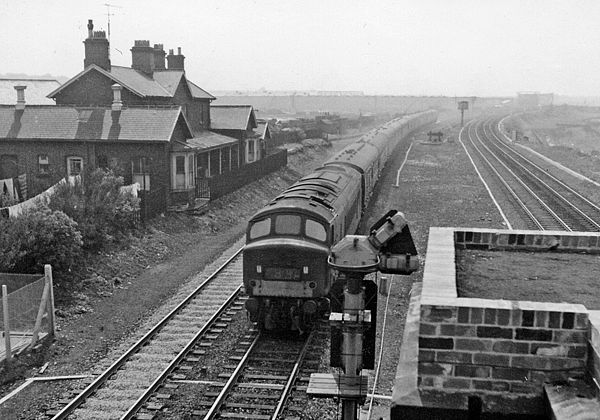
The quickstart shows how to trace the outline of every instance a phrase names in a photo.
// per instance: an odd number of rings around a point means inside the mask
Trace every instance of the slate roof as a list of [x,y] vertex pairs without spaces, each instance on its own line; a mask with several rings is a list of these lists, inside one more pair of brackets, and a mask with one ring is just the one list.
[[251,105],[211,105],[210,109],[211,121],[211,129],[236,130],[242,130],[253,129],[257,127],[256,120],[253,108]]
[[257,125],[256,132],[259,137],[259,138],[263,139],[267,138],[271,139],[270,127],[268,122],[258,122]]
[[154,72],[152,77],[145,74],[130,67],[114,66],[108,71],[96,65],[92,64],[58,88],[48,94],[49,98],[55,97],[57,93],[89,72],[94,71],[99,72],[105,76],[141,97],[173,97],[183,77],[187,84],[192,96],[199,99],[207,99],[212,100],[216,98],[214,97],[185,78],[185,74],[183,70],[159,70]]
[[194,133],[194,137],[186,140],[186,146],[196,149],[213,149],[225,146],[237,144],[239,140],[234,138],[208,131],[203,131]]
[[114,112],[109,108],[69,107],[57,106],[28,106],[22,111],[17,111],[14,106],[0,106],[0,142],[4,139],[35,140],[45,139],[50,140],[124,141],[147,142],[170,142],[176,123],[181,120],[187,135],[191,136],[191,132],[180,107],[160,108],[124,108],[119,112]]
[[24,79],[0,78],[0,104],[13,105],[16,103],[17,97],[17,93],[13,86],[22,85],[27,86],[25,93],[25,100],[27,104],[38,105],[54,105],[54,101],[46,96],[50,92],[60,87],[60,83],[56,80],[50,79]]

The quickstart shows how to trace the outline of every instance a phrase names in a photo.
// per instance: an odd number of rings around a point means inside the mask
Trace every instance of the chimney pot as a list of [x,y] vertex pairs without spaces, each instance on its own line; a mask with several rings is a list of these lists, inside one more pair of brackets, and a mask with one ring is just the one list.
[[154,48],[150,46],[150,40],[135,40],[134,45],[131,49],[132,57],[132,68],[148,75],[152,75],[155,68],[155,52]]
[[89,18],[87,27],[88,29],[88,38],[84,40],[85,49],[84,68],[87,68],[89,65],[94,64],[110,72],[109,43],[105,31],[94,31],[93,21]]
[[118,84],[114,84],[111,86],[113,93],[113,102],[111,107],[112,111],[121,111],[123,106],[122,102],[121,97],[122,86]]
[[158,70],[164,70],[165,68],[165,56],[164,45],[162,44],[154,44],[153,52],[154,62],[154,68]]
[[18,86],[14,86],[14,88],[17,92],[17,98],[16,107],[15,105],[16,110],[24,110],[26,102],[25,101],[24,92],[27,87],[28,86],[22,85],[16,85]]
[[173,54],[173,49],[169,49],[169,54],[167,57],[168,69],[171,70],[184,70],[184,61],[185,57],[181,53],[181,47],[178,47],[178,54],[176,55]]

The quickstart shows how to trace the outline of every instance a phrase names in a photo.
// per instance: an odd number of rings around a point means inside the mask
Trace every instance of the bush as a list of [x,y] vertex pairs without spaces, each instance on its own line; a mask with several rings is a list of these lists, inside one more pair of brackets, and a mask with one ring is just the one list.
[[11,196],[0,191],[0,208],[5,207],[9,207],[18,203],[18,200]]
[[3,233],[0,237],[0,271],[24,273],[42,273],[44,264],[51,264],[55,270],[60,271],[68,269],[81,254],[82,240],[75,221],[60,211],[53,211],[46,207],[42,207],[23,214],[17,218],[5,219],[0,220],[0,229]]
[[123,178],[115,175],[111,170],[96,169],[85,173],[83,181],[78,177],[71,183],[65,183],[58,186],[50,201],[49,206],[53,209],[63,211],[77,222],[83,237],[84,248],[90,250],[97,250],[116,239],[120,239],[125,236],[136,227],[135,222],[135,215],[139,210],[139,199],[127,194],[121,194],[120,189],[123,185]]

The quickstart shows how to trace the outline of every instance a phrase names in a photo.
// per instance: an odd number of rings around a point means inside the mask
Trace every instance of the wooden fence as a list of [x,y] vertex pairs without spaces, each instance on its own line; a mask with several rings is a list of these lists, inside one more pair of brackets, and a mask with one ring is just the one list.
[[0,346],[0,359],[4,358],[9,363],[13,354],[25,348],[34,346],[39,340],[55,334],[54,304],[52,270],[50,265],[45,265],[45,275],[31,275],[0,273],[0,283],[2,287],[2,297],[0,305],[1,311],[1,326],[4,339]]
[[254,181],[267,174],[287,165],[287,150],[281,149],[272,154],[267,156],[260,160],[245,165],[234,171],[226,173],[207,179],[210,199],[215,199],[238,189],[244,185]]

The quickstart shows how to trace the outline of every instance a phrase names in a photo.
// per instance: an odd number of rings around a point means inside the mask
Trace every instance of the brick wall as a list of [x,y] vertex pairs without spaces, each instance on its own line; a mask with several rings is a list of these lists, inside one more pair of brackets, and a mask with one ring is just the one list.
[[[600,233],[516,231],[480,229],[431,228],[423,279],[418,342],[418,390],[423,406],[467,410],[469,397],[480,397],[485,412],[514,413],[540,416],[544,411],[542,383],[564,381],[571,377],[583,376],[591,370],[600,379],[600,334],[596,333],[597,343],[588,342],[590,328],[589,313],[583,305],[465,298],[457,298],[455,272],[455,248],[545,251],[600,253]],[[600,326],[600,312],[596,323]]]
[[[98,156],[106,156],[110,165],[116,165],[116,174],[124,176],[125,183],[131,183],[131,160],[143,156],[149,158],[152,191],[160,190],[164,196],[162,201],[166,200],[169,188],[169,178],[168,143],[124,143],[126,144],[74,141],[54,141],[50,140],[38,141],[18,140],[20,141],[3,141],[0,145],[0,154],[12,154],[17,156],[18,160],[19,173],[27,173],[28,194],[30,197],[40,193],[67,175],[66,160],[68,156],[78,156],[84,159],[84,167],[97,164]],[[41,154],[48,155],[50,174],[38,174],[38,156]]]
[[481,395],[486,412],[507,412],[514,399],[530,399],[526,405],[521,404],[520,410],[529,407],[533,414],[541,406],[542,384],[547,381],[553,382],[584,374],[586,369],[588,316],[585,308],[579,305],[500,301],[477,299],[457,299],[456,306],[421,305],[421,314],[419,336],[419,388],[424,391],[443,391],[432,393],[455,408],[466,408],[468,395]]
[[551,249],[556,251],[571,252],[577,252],[600,253],[600,233],[584,232],[549,232],[509,230],[502,231],[489,229],[466,230],[456,228],[454,238],[456,248],[480,249],[544,251]]

